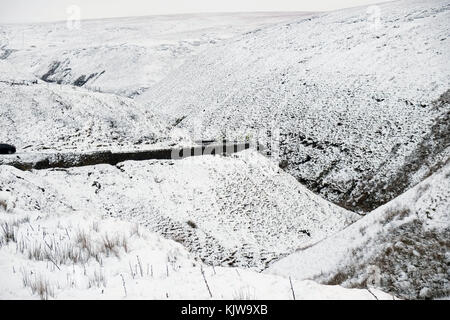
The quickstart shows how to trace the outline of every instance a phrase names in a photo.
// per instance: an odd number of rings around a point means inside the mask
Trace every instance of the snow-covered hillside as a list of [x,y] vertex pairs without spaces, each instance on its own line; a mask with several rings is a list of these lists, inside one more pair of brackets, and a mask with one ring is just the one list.
[[[336,206],[322,199],[302,186],[294,179],[255,151],[249,150],[229,157],[215,156],[204,156],[175,161],[146,161],[138,162],[128,161],[115,166],[103,165],[63,170],[43,170],[20,175],[38,181],[50,199],[39,202],[39,209],[44,210],[62,197],[70,207],[84,211],[93,210],[107,216],[112,216],[137,223],[181,243],[209,264],[228,266],[252,267],[262,270],[270,261],[291,253],[300,246],[317,241],[342,229],[357,219],[357,215]],[[27,198],[28,192],[23,189],[24,182],[15,178],[21,171],[2,165],[3,179],[0,185],[13,191],[15,197]],[[64,184],[56,196],[49,190],[56,190]]]
[[294,22],[258,30],[221,43],[188,60],[150,90],[137,98],[156,112],[160,112],[174,121],[178,118],[180,127],[184,127],[206,138],[227,136],[230,140],[257,137],[272,150],[272,155],[279,153],[284,168],[309,188],[331,201],[354,210],[369,211],[397,196],[420,181],[440,167],[449,154],[449,139],[450,27],[450,3],[441,0],[423,1],[408,0],[379,4],[376,10],[368,11],[366,7],[348,9],[305,17]]
[[17,146],[19,152],[48,149],[59,150],[75,149],[80,151],[116,147],[134,147],[161,142],[171,143],[177,139],[172,139],[166,128],[154,114],[132,100],[114,95],[88,91],[84,89],[66,85],[48,84],[23,71],[3,60],[0,60],[0,127],[5,129],[0,130],[0,141],[4,143],[8,142]]
[[[12,175],[17,175],[15,187],[21,182],[21,190],[27,196],[16,198],[16,191],[0,191],[0,299],[229,299],[293,299],[290,280],[281,276],[266,275],[245,269],[213,267],[201,263],[179,244],[150,232],[136,224],[102,216],[93,210],[80,211],[70,207],[57,191],[33,175],[0,167],[0,181],[11,181]],[[320,285],[312,281],[298,281],[292,278],[292,286],[297,299],[392,299],[393,297],[378,290],[347,289],[339,286]]]
[[80,29],[68,29],[66,22],[46,23],[26,25],[0,25],[0,60],[4,59],[46,81],[81,86],[104,92],[110,92],[131,97],[139,94],[163,78],[173,69],[183,63],[185,59],[227,38],[270,25],[291,20],[302,15],[302,13],[244,13],[240,14],[199,14],[164,16],[137,17],[81,21]]
[[[0,156],[0,299],[21,298],[276,299],[304,298],[432,298],[449,297],[450,179],[450,2],[409,0],[323,13],[258,13],[168,16],[82,21],[81,29],[68,29],[64,22],[27,25],[0,25],[0,142],[17,145],[17,154]],[[202,148],[214,139],[217,144],[238,140],[259,148],[221,156],[204,155],[178,160],[129,161],[138,150],[163,152],[183,146]],[[104,160],[115,152],[108,165]]]
[[349,287],[364,287],[370,285],[407,299],[450,297],[450,202],[450,164],[447,164],[444,168],[387,204],[380,207],[342,231],[309,248],[303,249],[273,264],[264,272],[288,276],[290,275],[299,279],[313,279],[322,283],[339,284]]
[[[394,297],[378,290],[346,289],[339,286],[324,286],[311,281],[299,281],[280,276],[266,275],[247,269],[221,267],[216,265],[255,266],[259,269],[267,262],[303,243],[315,241],[340,229],[356,218],[354,214],[332,205],[309,191],[262,156],[250,150],[233,157],[207,156],[175,161],[124,162],[115,166],[103,165],[65,170],[47,170],[26,172],[7,166],[0,166],[0,287],[0,298],[87,299],[292,299],[291,279],[296,299],[390,299]],[[197,257],[204,258],[209,264],[203,264]],[[178,241],[163,239],[160,234]]]

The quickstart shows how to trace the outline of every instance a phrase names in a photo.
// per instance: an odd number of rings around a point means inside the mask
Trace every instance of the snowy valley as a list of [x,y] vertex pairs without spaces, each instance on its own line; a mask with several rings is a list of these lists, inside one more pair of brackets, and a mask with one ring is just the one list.
[[[385,2],[376,6],[382,15],[372,21],[366,6],[327,12],[208,14],[138,17],[83,21],[80,29],[69,29],[64,22],[0,26],[0,143],[15,144],[18,153],[0,156],[0,299],[444,299],[450,297],[450,3],[441,0]],[[173,159],[159,158],[70,166],[91,152],[134,152],[206,145],[210,143],[248,143],[251,148],[238,152]],[[20,166],[66,155],[60,162],[47,162],[45,168]]]

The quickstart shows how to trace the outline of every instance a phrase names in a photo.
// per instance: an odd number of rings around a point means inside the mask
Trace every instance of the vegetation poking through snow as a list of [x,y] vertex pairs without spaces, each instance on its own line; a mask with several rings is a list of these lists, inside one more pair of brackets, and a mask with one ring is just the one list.
[[350,226],[311,247],[303,249],[273,264],[266,272],[284,275],[294,275],[301,279],[313,279],[328,285],[341,285],[351,288],[360,288],[375,287],[403,298],[410,299],[441,298],[450,296],[449,268],[450,229],[449,224],[450,218],[449,189],[450,163],[446,166],[413,188],[387,204],[378,208]]

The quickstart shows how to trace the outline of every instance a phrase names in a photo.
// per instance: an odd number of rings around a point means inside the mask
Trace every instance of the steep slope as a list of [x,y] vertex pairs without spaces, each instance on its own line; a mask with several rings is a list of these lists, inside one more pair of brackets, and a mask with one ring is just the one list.
[[258,30],[222,43],[189,60],[146,93],[137,98],[156,112],[160,112],[180,127],[188,129],[198,138],[256,139],[267,148],[273,157],[279,157],[280,164],[306,186],[327,199],[352,210],[369,211],[394,198],[438,169],[449,156],[449,129],[450,38],[450,5],[448,1],[435,0],[431,1],[400,1],[380,4],[371,12],[365,7],[348,9],[306,17],[295,22]]
[[450,164],[447,164],[444,168],[392,201],[380,207],[342,231],[309,248],[303,249],[273,264],[264,272],[285,275],[291,275],[299,279],[314,279],[322,283],[339,284],[349,287],[365,287],[369,284],[407,299],[446,297],[450,296],[450,201]]
[[89,150],[114,146],[131,146],[161,142],[170,140],[170,136],[159,120],[150,112],[130,99],[109,94],[93,93],[77,87],[52,84],[47,84],[24,72],[20,72],[8,62],[0,60],[0,128],[0,141],[11,143],[17,146],[20,152],[24,150],[34,150],[51,149],[55,150],[68,149]]
[[[92,210],[81,211],[71,208],[58,190],[53,188],[40,178],[32,174],[0,166],[0,299],[183,299],[293,299],[290,281],[284,277],[262,274],[250,270],[207,266],[198,261],[179,244],[148,231],[135,224],[108,217],[101,217],[100,213]],[[297,281],[292,278],[292,286],[298,299],[393,299],[390,295],[377,290],[372,291],[320,285],[312,281]],[[13,190],[5,191],[5,180],[7,189],[12,186]]]
[[66,22],[45,23],[26,25],[0,25],[0,58],[7,61],[45,81],[86,87],[90,89],[132,97],[139,94],[166,76],[169,71],[183,63],[185,59],[223,40],[255,29],[289,20],[302,15],[302,13],[248,13],[234,14],[200,14],[119,18],[114,19],[86,20],[81,21],[79,29],[69,28]]
[[[322,199],[302,186],[298,182],[255,151],[249,150],[229,157],[215,156],[203,156],[174,161],[126,161],[115,166],[103,165],[62,170],[40,170],[25,175],[42,182],[43,190],[54,190],[63,185],[59,193],[70,207],[83,211],[93,210],[106,216],[111,216],[137,223],[168,238],[178,241],[208,264],[228,266],[251,267],[261,270],[271,261],[293,252],[298,246],[317,241],[340,230],[357,219],[357,215],[336,206]],[[7,166],[1,166],[4,176],[2,184],[22,197],[22,181],[15,178],[17,170]],[[40,201],[39,209],[51,204]]]

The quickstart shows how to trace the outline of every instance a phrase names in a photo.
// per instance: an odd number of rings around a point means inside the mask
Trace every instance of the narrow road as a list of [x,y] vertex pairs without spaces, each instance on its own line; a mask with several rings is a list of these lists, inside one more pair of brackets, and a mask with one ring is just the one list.
[[0,165],[9,165],[17,168],[21,170],[30,170],[35,169],[37,170],[55,168],[65,168],[87,166],[99,164],[106,164],[115,165],[121,162],[130,160],[135,161],[150,160],[154,159],[159,160],[177,160],[192,156],[215,155],[225,155],[239,152],[250,148],[250,143],[222,143],[218,144],[207,144],[196,146],[181,148],[182,147],[147,150],[141,150],[121,152],[104,151],[84,152],[31,153],[19,153],[12,155],[0,155]]

